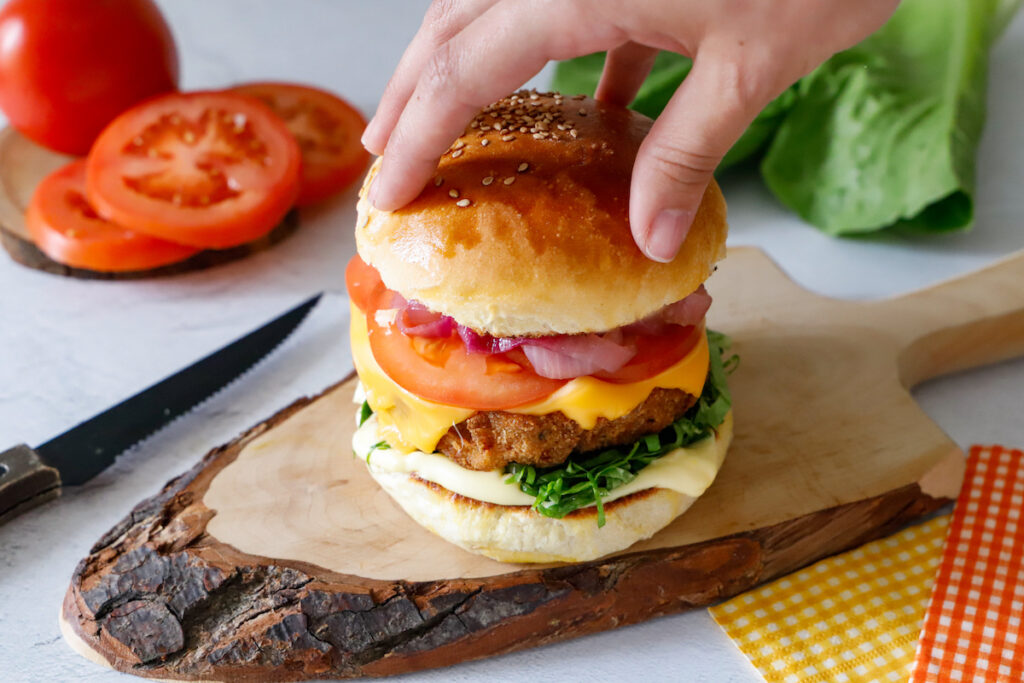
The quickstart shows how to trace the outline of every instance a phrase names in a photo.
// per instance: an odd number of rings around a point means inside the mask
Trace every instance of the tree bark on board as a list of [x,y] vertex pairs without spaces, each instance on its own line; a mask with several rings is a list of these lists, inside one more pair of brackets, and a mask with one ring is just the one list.
[[916,484],[768,527],[692,545],[619,555],[586,563],[523,569],[496,576],[470,579],[451,578],[428,581],[385,581],[332,572],[312,564],[247,555],[205,533],[214,513],[201,503],[209,484],[249,442],[318,399],[303,399],[204,457],[195,467],[168,483],[158,495],[144,501],[98,542],[76,568],[63,605],[63,619],[83,642],[116,669],[142,676],[167,679],[293,680],[387,675],[446,665],[537,646],[714,603],[824,557],[888,534],[913,518],[934,510],[949,501],[924,495]]

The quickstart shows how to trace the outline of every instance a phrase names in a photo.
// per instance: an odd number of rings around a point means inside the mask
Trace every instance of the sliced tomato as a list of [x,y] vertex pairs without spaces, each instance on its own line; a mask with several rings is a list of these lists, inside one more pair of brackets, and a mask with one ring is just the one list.
[[365,314],[375,302],[382,291],[386,288],[381,279],[377,270],[365,263],[357,254],[351,259],[346,268],[346,285],[350,299]]
[[369,160],[369,155],[359,141],[367,123],[361,113],[345,101],[328,92],[308,86],[286,83],[266,82],[239,85],[229,91],[257,98],[263,102],[281,118],[295,137],[302,151],[303,166],[300,192],[296,204],[303,206],[323,200],[343,190],[361,175]]
[[197,253],[198,249],[166,241],[133,231],[108,221],[99,216],[86,197],[86,164],[83,159],[71,163],[50,174],[37,187],[27,208],[26,221],[33,240],[40,250],[56,261],[69,266],[104,272],[124,272],[150,269],[181,261]]
[[88,197],[102,216],[137,231],[183,244],[209,248],[225,248],[251,241],[270,231],[292,206],[299,190],[301,154],[297,143],[282,121],[259,100],[232,93],[198,92],[164,95],[146,101],[122,114],[101,133],[88,156],[87,177]]
[[626,339],[637,346],[637,354],[624,366],[613,373],[603,372],[594,373],[594,377],[613,383],[622,384],[639,382],[654,377],[679,362],[692,351],[704,333],[704,325],[688,326],[668,325],[666,333],[657,335],[634,335]]

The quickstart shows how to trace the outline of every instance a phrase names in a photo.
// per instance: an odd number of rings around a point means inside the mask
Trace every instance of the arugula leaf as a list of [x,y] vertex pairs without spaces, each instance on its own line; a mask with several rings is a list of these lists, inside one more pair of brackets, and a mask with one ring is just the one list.
[[592,505],[596,505],[599,527],[606,523],[602,499],[612,490],[633,480],[641,470],[659,457],[675,449],[688,446],[712,435],[725,418],[732,404],[727,384],[727,374],[737,366],[738,356],[723,357],[732,343],[726,335],[708,330],[710,360],[708,376],[698,401],[681,418],[659,433],[645,436],[629,446],[618,446],[576,458],[571,458],[558,466],[542,468],[515,463],[506,466],[506,483],[518,485],[522,491],[535,498],[533,509],[548,517],[561,518],[574,510]]
[[[657,56],[650,75],[629,107],[651,118],[657,118],[692,68],[692,60],[676,53],[662,51]],[[795,102],[796,92],[795,86],[788,89],[766,107],[733,146],[719,165],[718,172],[757,155],[763,150],[782,121],[785,115]],[[600,78],[605,59],[605,53],[601,52],[558,63],[551,88],[564,93],[593,95]]]
[[373,411],[370,407],[367,401],[363,401],[361,405],[360,410],[358,421],[358,426],[361,427],[366,421],[369,417],[373,415]]
[[390,444],[383,440],[381,440],[374,444],[373,444],[367,452],[366,459],[368,465],[370,461],[370,457],[374,451],[379,450],[387,450],[391,448]]
[[803,218],[830,234],[860,233],[891,227],[936,233],[969,227],[973,217],[976,153],[985,117],[985,96],[989,49],[1008,17],[1018,9],[1022,0],[904,0],[886,25],[857,46],[836,55],[800,82],[798,100],[771,143],[762,165],[763,178],[778,198]]
[[[367,401],[363,401],[360,407],[360,412],[357,426],[361,427],[374,413]],[[369,464],[372,453],[377,450],[388,450],[392,446],[384,440],[381,440],[371,446],[366,455],[366,462]]]

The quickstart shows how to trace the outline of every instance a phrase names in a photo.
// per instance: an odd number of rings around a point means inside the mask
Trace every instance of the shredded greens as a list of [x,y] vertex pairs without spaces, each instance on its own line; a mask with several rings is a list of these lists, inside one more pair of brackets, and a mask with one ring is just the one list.
[[371,446],[367,453],[366,458],[367,465],[369,464],[372,453],[377,450],[387,450],[391,448],[390,444],[383,440],[381,440]]
[[659,457],[678,448],[691,445],[712,435],[725,418],[732,406],[726,378],[738,366],[739,358],[734,354],[724,357],[731,344],[728,336],[708,330],[708,339],[711,353],[708,377],[698,402],[681,418],[659,433],[646,436],[629,446],[612,447],[583,458],[570,459],[556,467],[542,468],[513,463],[506,467],[507,483],[518,485],[523,492],[535,498],[533,509],[548,517],[561,518],[575,510],[593,505],[597,507],[598,527],[606,522],[602,500],[612,490],[633,480],[641,470]]
[[366,422],[369,417],[373,415],[373,410],[369,405],[367,401],[363,401],[361,405],[360,410],[358,422],[358,426],[360,427]]

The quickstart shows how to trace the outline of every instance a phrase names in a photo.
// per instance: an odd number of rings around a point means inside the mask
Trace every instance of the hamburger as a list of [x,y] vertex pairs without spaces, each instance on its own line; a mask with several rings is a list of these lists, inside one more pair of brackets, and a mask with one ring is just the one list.
[[358,254],[348,265],[346,279],[351,301],[351,345],[359,383],[355,399],[360,406],[353,447],[379,485],[419,524],[462,548],[505,562],[584,561],[618,551],[654,534],[684,512],[714,480],[732,436],[732,415],[725,381],[724,338],[705,329],[704,318],[711,300],[703,285],[724,253],[727,229],[725,203],[715,182],[708,187],[692,227],[673,262],[649,261],[634,244],[628,220],[629,188],[634,158],[652,122],[638,113],[583,97],[520,91],[483,109],[440,159],[434,178],[414,202],[395,212],[377,211],[366,198],[380,162],[371,167],[360,195],[355,235]]

